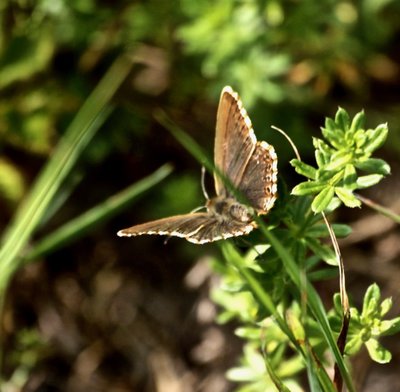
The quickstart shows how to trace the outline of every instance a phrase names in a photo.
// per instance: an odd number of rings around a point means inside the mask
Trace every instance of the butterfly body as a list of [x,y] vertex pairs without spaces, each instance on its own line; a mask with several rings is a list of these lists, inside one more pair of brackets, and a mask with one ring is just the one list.
[[218,196],[208,200],[206,204],[207,209],[209,213],[215,215],[220,221],[225,220],[234,220],[238,222],[250,222],[254,220],[254,211],[249,207],[240,203],[234,198],[227,198],[223,196]]
[[[277,198],[277,157],[273,146],[263,141],[257,141],[249,118],[237,94],[228,86],[222,90],[217,116],[214,156],[215,165],[222,177],[216,172],[214,176],[216,196],[207,200],[206,206],[207,211],[173,216],[133,226],[119,231],[118,236],[134,236],[146,234],[164,235],[181,237],[193,243],[200,244],[243,235],[250,233],[256,226],[254,216],[268,213]],[[233,195],[225,185],[227,179],[235,191]],[[241,203],[235,198],[236,193],[242,197],[246,204]]]

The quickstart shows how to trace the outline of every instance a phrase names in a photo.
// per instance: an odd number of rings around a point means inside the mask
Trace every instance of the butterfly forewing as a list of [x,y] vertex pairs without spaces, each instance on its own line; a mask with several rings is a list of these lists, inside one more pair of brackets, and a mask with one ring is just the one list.
[[[217,115],[215,144],[214,151],[214,161],[215,165],[231,182],[233,186],[237,187],[241,180],[247,164],[255,148],[257,141],[253,131],[251,122],[237,94],[228,86],[222,90]],[[228,193],[221,178],[216,173],[214,176],[217,195],[227,195]]]
[[249,233],[255,226],[251,224],[232,222],[220,219],[214,214],[208,213],[190,213],[161,219],[137,225],[121,230],[117,233],[120,236],[156,235],[166,235],[184,238],[191,242],[199,244],[215,241],[220,239],[224,239]]
[[152,235],[170,235],[185,238],[189,237],[199,230],[204,225],[210,221],[210,213],[191,213],[189,214],[184,214],[156,220],[142,224],[137,225],[121,230],[117,233],[120,236],[135,236],[147,234]]

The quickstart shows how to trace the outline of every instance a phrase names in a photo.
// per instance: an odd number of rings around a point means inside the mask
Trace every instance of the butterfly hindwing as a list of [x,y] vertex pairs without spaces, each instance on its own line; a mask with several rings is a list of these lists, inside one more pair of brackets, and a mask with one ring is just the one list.
[[273,147],[267,143],[262,141],[263,142],[257,142],[256,147],[246,166],[246,167],[240,182],[237,187],[239,192],[243,195],[250,205],[257,210],[258,214],[265,214],[272,208],[277,196],[277,157]]
[[[250,119],[247,114],[237,93],[227,86],[222,91],[218,109],[215,144],[215,164],[245,198],[250,205],[260,214],[265,214],[273,205],[276,198],[277,166],[277,157],[273,147],[265,142],[257,142]],[[224,185],[222,179],[215,175],[215,184],[217,195],[229,195]]]
[[211,220],[203,226],[195,233],[186,239],[191,242],[198,244],[202,244],[210,242],[239,236],[243,235],[248,234],[254,229],[255,225],[252,223],[241,222],[225,219],[220,219],[214,215],[215,219]]

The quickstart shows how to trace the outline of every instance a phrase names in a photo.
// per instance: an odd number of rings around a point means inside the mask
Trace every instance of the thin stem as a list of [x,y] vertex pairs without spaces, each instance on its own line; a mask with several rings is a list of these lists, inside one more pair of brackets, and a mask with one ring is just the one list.
[[383,215],[387,217],[400,224],[400,215],[399,215],[387,208],[382,206],[379,204],[375,202],[370,199],[360,195],[361,194],[355,194],[357,198],[361,201],[366,205],[371,208]]

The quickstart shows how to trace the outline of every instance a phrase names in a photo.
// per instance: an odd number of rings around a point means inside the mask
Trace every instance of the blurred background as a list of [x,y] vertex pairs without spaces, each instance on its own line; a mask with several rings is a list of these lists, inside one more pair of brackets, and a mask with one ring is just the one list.
[[[154,119],[155,110],[162,109],[212,156],[217,104],[222,86],[229,85],[238,91],[254,125],[257,137],[274,145],[278,155],[280,179],[292,188],[299,180],[288,163],[294,154],[285,139],[269,126],[274,125],[284,129],[296,143],[304,160],[313,163],[312,136],[317,136],[326,116],[333,117],[339,105],[353,115],[364,108],[370,128],[382,123],[389,122],[389,141],[377,154],[392,165],[392,175],[364,195],[400,213],[399,191],[400,117],[400,2],[396,0],[331,1],[217,0],[130,1],[84,0],[2,0],[0,7],[0,224],[4,230],[40,171],[91,92],[122,54],[132,65],[112,98],[113,110],[89,144],[61,189],[61,209],[35,233],[32,243],[54,231],[58,227],[151,173],[167,162],[173,164],[174,172],[119,214],[19,269],[10,284],[3,314],[3,379],[9,391],[231,391],[235,387],[223,378],[226,370],[238,363],[242,343],[233,333],[236,324],[218,325],[215,321],[218,310],[209,298],[209,290],[218,284],[218,277],[211,272],[208,261],[220,256],[216,245],[197,246],[180,239],[170,239],[165,245],[162,237],[117,238],[117,230],[155,218],[188,212],[204,203],[200,183],[200,164]],[[400,232],[390,221],[366,209],[342,210],[334,219],[352,225],[354,233],[342,242],[349,291],[357,304],[367,287],[376,280],[382,288],[382,296],[394,296],[393,314],[399,314]],[[393,352],[392,365],[375,366],[363,355],[356,366],[364,391],[374,391],[383,378],[392,391],[399,378],[395,368],[400,358],[400,346],[393,339],[383,343]],[[338,289],[337,282],[318,288],[327,299]]]

